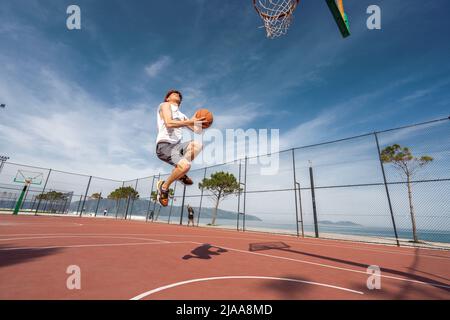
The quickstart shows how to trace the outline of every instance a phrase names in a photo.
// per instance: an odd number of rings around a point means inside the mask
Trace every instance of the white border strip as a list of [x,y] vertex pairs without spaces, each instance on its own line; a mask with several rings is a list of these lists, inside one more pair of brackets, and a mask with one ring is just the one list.
[[29,250],[38,250],[66,248],[75,248],[98,247],[103,247],[126,246],[149,245],[154,245],[177,244],[184,244],[188,243],[190,244],[191,242],[144,242],[140,243],[121,243],[99,244],[92,244],[76,245],[56,246],[34,247],[27,247],[5,248],[0,248],[0,251],[8,251]]

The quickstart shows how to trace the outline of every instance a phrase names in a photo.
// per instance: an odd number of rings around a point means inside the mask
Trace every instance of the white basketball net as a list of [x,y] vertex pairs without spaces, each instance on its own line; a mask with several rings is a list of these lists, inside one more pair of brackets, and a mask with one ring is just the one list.
[[280,36],[286,34],[289,27],[292,22],[293,18],[293,14],[299,1],[300,0],[254,0],[254,4],[255,8],[263,20],[265,29],[267,33],[267,37],[272,39]]

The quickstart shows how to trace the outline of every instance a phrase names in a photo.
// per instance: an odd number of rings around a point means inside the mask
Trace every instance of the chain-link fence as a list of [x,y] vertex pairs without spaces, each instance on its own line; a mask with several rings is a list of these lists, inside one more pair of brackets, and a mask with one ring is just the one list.
[[[223,164],[189,171],[189,175],[195,182],[193,186],[186,187],[179,182],[172,184],[173,193],[167,207],[161,207],[156,200],[156,185],[158,180],[167,178],[168,173],[127,181],[118,181],[5,162],[0,172],[0,211],[13,211],[23,189],[23,184],[12,182],[19,169],[42,173],[43,179],[41,185],[31,185],[27,190],[20,208],[21,212],[97,216],[174,224],[187,224],[187,205],[191,206],[195,213],[195,225],[212,225],[223,228],[290,234],[302,237],[314,237],[407,245],[418,244],[443,248],[450,248],[450,117],[427,122],[318,144],[300,147],[271,154],[243,159]],[[242,190],[222,199],[216,211],[217,199],[207,190],[201,189],[198,182],[220,171],[233,174]],[[277,161],[277,170],[271,174],[264,174],[270,161]],[[128,187],[128,193],[117,191]]]

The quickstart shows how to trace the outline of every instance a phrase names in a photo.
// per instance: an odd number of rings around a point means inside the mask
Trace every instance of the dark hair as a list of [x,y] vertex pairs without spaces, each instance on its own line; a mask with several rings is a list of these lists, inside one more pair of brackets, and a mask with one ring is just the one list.
[[166,95],[164,101],[166,102],[169,96],[173,93],[177,93],[180,97],[180,103],[182,100],[182,96],[181,92],[180,92],[177,90],[169,90]]

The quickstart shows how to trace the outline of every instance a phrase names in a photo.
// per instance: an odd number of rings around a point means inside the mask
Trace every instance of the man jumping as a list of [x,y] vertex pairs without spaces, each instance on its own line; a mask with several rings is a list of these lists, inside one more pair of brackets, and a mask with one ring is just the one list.
[[202,123],[205,122],[205,118],[195,118],[195,116],[189,119],[179,110],[182,99],[181,93],[176,90],[170,90],[165,97],[165,102],[159,105],[157,112],[157,117],[158,133],[156,143],[156,153],[159,159],[175,167],[169,177],[165,181],[161,180],[157,183],[158,200],[162,206],[168,206],[169,190],[170,186],[174,181],[178,180],[186,185],[192,185],[193,181],[187,176],[187,172],[191,169],[191,163],[194,159],[202,150],[202,145],[195,141],[181,142],[182,136],[182,127],[188,128],[196,133],[202,133]]

